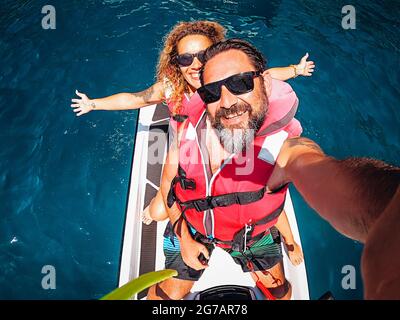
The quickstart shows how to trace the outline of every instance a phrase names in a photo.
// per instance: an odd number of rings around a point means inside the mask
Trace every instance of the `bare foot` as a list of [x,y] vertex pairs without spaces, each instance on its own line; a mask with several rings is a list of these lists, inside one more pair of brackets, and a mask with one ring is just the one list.
[[294,266],[296,266],[302,263],[304,259],[303,253],[300,246],[295,242],[292,244],[285,244],[285,245],[287,249],[289,258],[291,262]]
[[150,225],[153,220],[150,215],[150,212],[149,207],[151,206],[147,206],[142,213],[141,217],[142,221],[145,225]]

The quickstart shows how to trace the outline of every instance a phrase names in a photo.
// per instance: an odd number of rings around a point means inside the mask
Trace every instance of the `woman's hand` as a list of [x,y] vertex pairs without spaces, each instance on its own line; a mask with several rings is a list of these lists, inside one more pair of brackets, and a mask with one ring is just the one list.
[[208,261],[209,257],[209,253],[207,248],[202,244],[190,238],[186,238],[182,241],[180,241],[181,252],[182,258],[186,265],[196,270],[200,270],[204,269],[208,267],[207,263],[200,261],[199,257],[201,253]]
[[309,55],[307,52],[306,55],[302,57],[298,65],[295,66],[296,70],[296,75],[308,76],[312,76],[312,74],[314,71],[315,65],[313,61],[307,61]]
[[72,111],[76,113],[76,116],[80,116],[89,112],[95,109],[95,103],[91,100],[83,93],[78,92],[76,89],[75,93],[81,98],[79,99],[72,99],[73,104],[71,104],[71,107],[75,109]]

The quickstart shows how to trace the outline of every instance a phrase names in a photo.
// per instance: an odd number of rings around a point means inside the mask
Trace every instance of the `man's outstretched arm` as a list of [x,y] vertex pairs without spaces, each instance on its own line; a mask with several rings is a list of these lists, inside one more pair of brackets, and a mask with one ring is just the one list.
[[282,148],[275,168],[268,185],[269,190],[273,190],[287,182],[292,182],[308,204],[314,209],[336,229],[350,238],[365,242],[369,231],[377,219],[392,199],[400,183],[400,169],[389,165],[381,161],[364,158],[352,158],[344,160],[339,160],[326,156],[317,144],[309,139],[300,137],[287,140]]

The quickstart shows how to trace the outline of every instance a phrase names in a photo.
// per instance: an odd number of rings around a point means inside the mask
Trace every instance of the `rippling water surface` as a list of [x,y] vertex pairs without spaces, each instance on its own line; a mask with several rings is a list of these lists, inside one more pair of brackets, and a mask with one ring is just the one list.
[[[137,114],[133,111],[115,112],[93,112],[77,119],[68,106],[76,88],[92,97],[99,97],[125,91],[139,91],[153,83],[155,67],[163,37],[177,21],[197,19],[217,20],[227,28],[229,37],[240,37],[251,41],[265,53],[271,66],[294,64],[307,50],[318,65],[314,77],[290,81],[301,101],[298,116],[304,126],[304,134],[320,143],[326,152],[339,158],[352,155],[377,157],[399,165],[399,87],[400,43],[398,35],[400,6],[398,1],[353,1],[357,14],[357,30],[344,31],[341,27],[341,11],[344,1],[304,1],[284,0],[262,1],[199,0],[151,1],[51,1],[56,9],[56,30],[42,30],[41,25],[41,8],[47,1],[3,1],[0,11],[0,107],[0,299],[95,299],[110,291],[116,285],[135,127]],[[362,246],[340,235],[316,215],[293,189],[293,197],[305,251],[311,296],[314,300],[329,289],[340,299],[362,298],[362,288],[359,263]],[[43,265],[54,265],[57,272],[57,289],[45,291],[41,286]],[[357,271],[356,290],[343,290],[341,269],[346,265],[354,265]]]

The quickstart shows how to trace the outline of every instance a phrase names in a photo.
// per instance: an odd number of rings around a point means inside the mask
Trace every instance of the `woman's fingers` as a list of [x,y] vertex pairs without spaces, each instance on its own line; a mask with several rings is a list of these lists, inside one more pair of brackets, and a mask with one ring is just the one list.
[[314,72],[315,65],[313,61],[308,61],[306,67],[306,73]]
[[209,253],[207,248],[203,246],[200,250],[203,254],[206,259],[209,260],[210,256],[209,258]]
[[194,256],[190,258],[187,263],[185,262],[188,265],[192,268],[196,270],[201,270],[206,268],[208,266],[203,265],[199,260],[198,257]]
[[309,57],[309,53],[307,52],[301,59],[301,63],[304,63],[308,58]]
[[315,65],[314,61],[307,61],[308,57],[309,57],[309,53],[308,52],[301,58],[299,66],[303,66],[301,67],[303,68],[302,75],[307,76],[311,76],[312,74],[310,73],[314,72],[314,69]]
[[88,101],[89,99],[86,94],[82,93],[80,93],[80,92],[76,90],[75,93],[80,97],[82,101]]
[[306,67],[304,71],[304,75],[307,76],[311,76],[314,71],[315,66],[313,62],[311,61],[309,62],[308,62]]
[[89,100],[87,96],[77,90],[75,90],[75,94],[81,98],[77,99],[78,98],[71,99],[71,108],[73,108],[73,112],[76,113],[76,116],[81,116],[81,115],[86,113],[89,112],[87,104]]
[[81,93],[77,90],[75,91],[76,95],[77,95],[82,98],[86,95],[82,93]]

